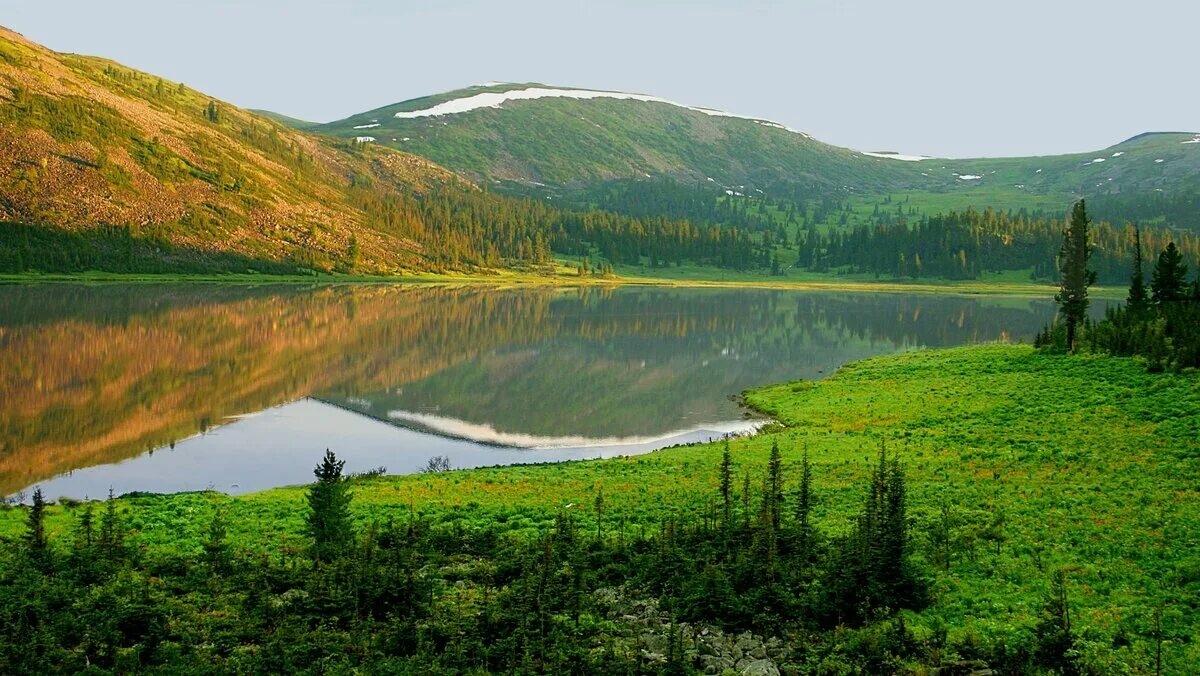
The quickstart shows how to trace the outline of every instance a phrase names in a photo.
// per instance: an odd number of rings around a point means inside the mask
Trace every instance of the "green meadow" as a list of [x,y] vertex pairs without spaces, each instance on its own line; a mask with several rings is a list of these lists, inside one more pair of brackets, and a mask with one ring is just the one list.
[[[947,655],[996,654],[1007,646],[1028,645],[1053,571],[1064,571],[1077,641],[1077,661],[1098,673],[1153,673],[1158,650],[1166,673],[1185,673],[1200,660],[1200,511],[1200,382],[1195,373],[1153,374],[1132,358],[1046,355],[1024,346],[986,345],[942,350],[918,351],[852,363],[824,381],[779,384],[745,393],[746,402],[777,421],[757,434],[731,442],[735,477],[748,473],[756,487],[763,478],[771,445],[782,448],[785,496],[794,495],[802,449],[811,457],[817,524],[828,532],[845,532],[862,500],[863,487],[882,447],[897,455],[907,474],[913,562],[930,583],[932,603],[920,612],[905,612],[907,625],[922,641],[945,633]],[[573,515],[584,532],[596,526],[596,497],[604,495],[600,526],[608,533],[651,533],[669,519],[703,519],[717,498],[720,443],[670,448],[639,457],[354,479],[352,512],[361,529],[371,522],[423,520],[436,530],[459,535],[485,530],[520,539],[546,533],[564,512]],[[213,493],[126,496],[119,499],[136,545],[147,558],[199,555],[204,532],[218,508],[227,518],[230,542],[239,550],[285,558],[305,549],[305,487],[287,487],[235,498]],[[73,503],[53,506],[47,521],[51,537],[65,542],[82,509]],[[0,510],[0,539],[15,540],[24,531],[25,509]]]

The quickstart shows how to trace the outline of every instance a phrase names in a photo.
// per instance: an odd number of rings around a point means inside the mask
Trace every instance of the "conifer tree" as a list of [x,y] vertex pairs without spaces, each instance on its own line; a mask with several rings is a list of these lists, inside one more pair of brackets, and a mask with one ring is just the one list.
[[812,537],[811,512],[812,504],[811,471],[808,450],[806,445],[803,453],[799,491],[797,495],[796,511],[797,545],[798,552],[802,558],[807,558],[811,550]]
[[94,517],[94,510],[92,504],[88,503],[84,508],[80,517],[76,534],[76,548],[83,551],[89,551],[95,542]]
[[778,533],[781,525],[781,514],[783,499],[783,484],[781,452],[777,441],[773,441],[768,463],[768,468],[764,501],[773,532]]
[[351,495],[342,473],[345,462],[337,460],[334,453],[327,449],[321,463],[315,468],[314,473],[317,480],[310,488],[307,499],[309,510],[306,521],[306,532],[313,539],[311,553],[316,562],[327,562],[337,558],[346,551],[353,538],[349,509]]
[[729,439],[725,439],[723,446],[722,460],[720,467],[720,489],[723,505],[724,522],[727,527],[731,521],[732,501],[732,463]]
[[1041,666],[1048,667],[1059,673],[1074,673],[1073,665],[1067,653],[1074,644],[1065,571],[1058,569],[1052,575],[1049,587],[1043,596],[1043,603],[1035,630],[1038,660]]
[[1095,280],[1095,273],[1088,268],[1090,249],[1088,241],[1088,228],[1090,221],[1086,211],[1085,201],[1081,199],[1075,204],[1065,234],[1060,256],[1060,269],[1061,273],[1060,290],[1054,299],[1060,304],[1060,311],[1066,321],[1067,348],[1070,353],[1075,351],[1077,326],[1085,320],[1088,306],[1088,288]]
[[125,536],[124,523],[118,510],[112,489],[110,488],[101,521],[100,536],[100,548],[105,558],[110,561],[118,560],[124,556]]
[[39,570],[46,571],[49,567],[50,560],[48,539],[45,530],[45,502],[40,486],[33,491],[32,503],[27,522],[27,531],[24,537],[27,552],[31,560]]
[[1144,278],[1143,265],[1143,259],[1140,234],[1140,228],[1136,228],[1134,232],[1134,255],[1130,286],[1126,306],[1130,312],[1140,313],[1146,309],[1149,300]]
[[1187,268],[1183,263],[1182,255],[1176,246],[1174,242],[1170,242],[1159,256],[1152,272],[1151,283],[1151,291],[1154,302],[1158,304],[1183,300],[1187,294],[1187,284],[1186,280]]

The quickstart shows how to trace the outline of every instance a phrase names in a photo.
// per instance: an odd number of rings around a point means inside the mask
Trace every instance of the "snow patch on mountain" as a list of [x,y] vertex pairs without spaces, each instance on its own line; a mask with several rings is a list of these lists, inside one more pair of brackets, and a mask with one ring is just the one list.
[[903,161],[909,161],[913,162],[931,159],[935,159],[929,156],[905,154],[887,151],[876,152],[860,151],[862,155],[879,158],[891,159]]
[[1189,140],[1181,142],[1183,144],[1200,144],[1200,135],[1197,136]]
[[964,174],[957,177],[960,180],[978,180],[984,177],[981,175]]
[[373,128],[381,126],[381,124],[377,122],[372,123],[354,126],[353,129],[364,129]]
[[485,108],[498,108],[507,102],[552,98],[564,98],[580,100],[588,100],[606,98],[666,104],[702,113],[711,116],[750,120],[763,125],[775,127],[811,138],[805,133],[768,120],[707,108],[686,105],[656,96],[608,91],[538,87],[529,87],[501,92],[486,92],[449,100],[421,110],[396,112],[394,116],[400,119],[413,119],[427,117],[437,117],[462,113]]

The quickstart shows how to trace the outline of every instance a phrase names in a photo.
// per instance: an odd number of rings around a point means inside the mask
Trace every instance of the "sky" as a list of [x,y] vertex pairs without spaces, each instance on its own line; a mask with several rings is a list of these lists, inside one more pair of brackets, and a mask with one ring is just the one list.
[[46,0],[9,2],[0,11],[0,23],[58,51],[100,55],[187,85],[242,107],[267,109],[313,121],[330,121],[395,102],[488,81],[526,82],[646,93],[689,104],[774,120],[830,143],[867,151],[893,151],[952,157],[1037,155],[1097,150],[1144,131],[1200,131],[1200,88],[1198,84],[1200,3],[1195,0],[1079,1],[1073,0],[738,1],[426,0]]

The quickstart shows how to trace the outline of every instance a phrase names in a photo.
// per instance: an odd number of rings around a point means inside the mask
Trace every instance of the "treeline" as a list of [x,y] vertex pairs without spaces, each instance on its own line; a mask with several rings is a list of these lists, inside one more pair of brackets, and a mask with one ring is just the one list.
[[79,231],[71,231],[55,227],[0,222],[0,273],[97,271],[104,272],[146,274],[175,273],[238,273],[289,274],[297,271],[298,265],[230,253],[182,246],[173,243],[161,227],[149,226],[136,232],[130,226],[101,226]]
[[[825,271],[837,268],[902,278],[937,277],[951,279],[974,279],[988,271],[1020,270],[1031,269],[1035,279],[1052,279],[1056,275],[1065,222],[1054,219],[1040,219],[989,208],[983,211],[969,210],[924,218],[910,223],[902,220],[892,225],[857,226],[847,230],[832,230],[825,234],[810,226],[798,242],[798,264],[814,271]],[[1102,222],[1091,229],[1092,254],[1091,265],[1101,283],[1124,283],[1134,256],[1134,228]],[[1186,260],[1200,260],[1200,238],[1189,234],[1153,229],[1143,229],[1143,246],[1159,250],[1172,241]]]
[[608,211],[560,209],[541,200],[504,197],[459,185],[437,186],[424,195],[387,195],[371,189],[370,183],[353,192],[353,204],[367,212],[372,227],[391,234],[408,237],[425,245],[434,266],[455,269],[467,266],[496,267],[508,264],[540,265],[549,262],[552,253],[602,258],[611,264],[639,264],[647,260],[651,265],[688,262],[744,269],[762,262],[750,235],[741,229],[715,225],[700,227],[687,220],[677,220],[662,216],[635,217]]
[[1200,233],[1200,191],[1193,187],[1183,186],[1169,191],[1158,191],[1136,192],[1125,194],[1098,195],[1089,201],[1092,210],[1106,220],[1113,222],[1138,222],[1158,224],[1162,223],[1178,229],[1196,234]]
[[[304,547],[272,552],[242,550],[231,541],[229,517],[219,510],[205,525],[199,546],[178,543],[167,553],[150,553],[136,545],[117,501],[75,506],[72,532],[50,538],[42,493],[35,491],[25,534],[0,546],[0,620],[0,670],[13,674],[93,670],[278,672],[365,670],[387,672],[684,673],[719,664],[719,657],[699,650],[700,627],[733,632],[748,629],[791,638],[786,644],[772,638],[777,656],[794,664],[883,674],[913,663],[937,665],[947,647],[944,634],[917,639],[896,612],[929,604],[928,585],[910,559],[911,539],[904,468],[882,451],[867,484],[861,509],[845,533],[829,533],[817,526],[812,512],[819,493],[805,452],[797,479],[785,483],[782,452],[776,445],[755,491],[747,469],[736,466],[727,447],[707,510],[667,518],[651,531],[607,515],[603,491],[596,492],[589,526],[567,507],[556,511],[552,528],[534,537],[505,534],[497,522],[409,517],[358,525],[349,513],[356,479],[343,476],[343,463],[327,452],[307,497]],[[1057,576],[1029,645],[1005,645],[990,659],[1008,671],[1070,667],[1073,644],[1064,578]],[[623,616],[612,599],[657,597],[672,619]],[[685,634],[680,625],[701,622]]]

